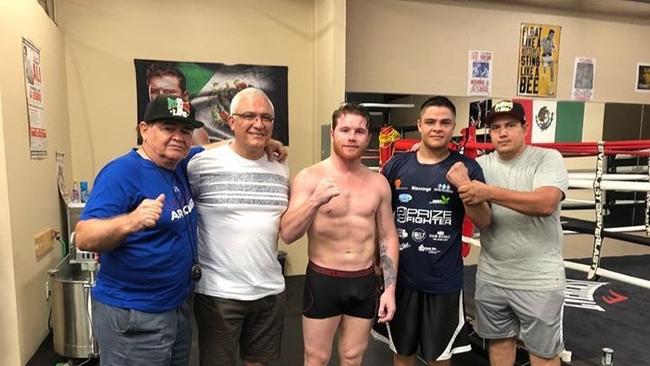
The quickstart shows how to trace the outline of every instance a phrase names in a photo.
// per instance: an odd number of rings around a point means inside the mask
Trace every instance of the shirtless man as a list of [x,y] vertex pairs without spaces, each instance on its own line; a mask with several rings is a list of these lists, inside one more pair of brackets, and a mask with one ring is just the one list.
[[[331,135],[333,152],[329,158],[303,170],[293,180],[288,208],[281,221],[281,237],[288,245],[307,233],[309,241],[308,248],[309,263],[307,268],[303,309],[303,330],[305,350],[305,366],[326,365],[331,357],[332,342],[336,329],[340,330],[339,346],[340,366],[361,365],[373,319],[377,315],[380,322],[390,321],[395,311],[395,282],[398,259],[398,241],[391,208],[391,192],[387,181],[382,175],[372,172],[361,163],[361,157],[369,142],[369,113],[364,107],[345,103],[333,112]],[[377,281],[374,269],[377,246],[384,278],[384,291],[380,298],[379,309],[376,314]]]

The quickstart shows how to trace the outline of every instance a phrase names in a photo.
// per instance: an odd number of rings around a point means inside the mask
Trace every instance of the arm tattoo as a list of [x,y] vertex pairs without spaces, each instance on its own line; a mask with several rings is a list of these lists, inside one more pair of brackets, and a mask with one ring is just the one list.
[[387,246],[384,242],[380,242],[380,263],[382,268],[384,280],[384,288],[388,287],[394,283],[396,279],[396,273],[394,265],[392,259],[388,256],[387,251]]

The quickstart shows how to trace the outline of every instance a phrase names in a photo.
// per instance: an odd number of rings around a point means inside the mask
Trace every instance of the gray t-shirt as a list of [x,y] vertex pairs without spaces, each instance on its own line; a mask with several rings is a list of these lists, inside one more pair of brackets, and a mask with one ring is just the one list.
[[[478,267],[477,277],[483,281],[507,288],[530,290],[552,290],[564,288],[565,276],[562,254],[563,233],[560,221],[560,204],[551,216],[528,216],[496,204],[492,204],[492,215],[490,227],[481,231],[481,250]],[[566,195],[568,183],[568,177],[562,156],[555,150],[527,146],[521,155],[510,161],[501,160],[496,152],[479,157],[477,161],[483,170],[487,184],[517,191],[530,192],[538,188],[546,186],[557,187]]]

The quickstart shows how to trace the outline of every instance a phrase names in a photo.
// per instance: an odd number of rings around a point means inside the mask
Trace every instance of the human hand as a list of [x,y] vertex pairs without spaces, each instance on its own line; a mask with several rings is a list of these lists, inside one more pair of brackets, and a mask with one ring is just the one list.
[[470,182],[471,181],[468,174],[468,169],[463,163],[459,161],[454,164],[448,171],[446,175],[447,180],[453,185],[458,188],[459,187]]
[[274,139],[270,139],[265,147],[265,151],[270,161],[271,160],[275,159],[282,163],[288,156],[288,151],[286,147],[279,141]]
[[412,147],[408,150],[411,152],[415,152],[418,151],[422,144],[422,142],[420,141],[411,146]]
[[161,194],[155,199],[145,199],[140,203],[136,209],[129,214],[132,223],[135,231],[140,231],[155,226],[161,215],[165,198],[165,194]]
[[313,193],[312,198],[320,205],[328,203],[333,197],[338,196],[341,192],[339,187],[335,180],[331,178],[323,178],[319,183]]
[[458,192],[461,199],[465,204],[470,205],[474,205],[489,201],[489,186],[482,182],[475,180],[458,187]]
[[384,291],[380,297],[380,302],[378,312],[378,323],[384,323],[390,321],[393,317],[396,309],[394,291]]

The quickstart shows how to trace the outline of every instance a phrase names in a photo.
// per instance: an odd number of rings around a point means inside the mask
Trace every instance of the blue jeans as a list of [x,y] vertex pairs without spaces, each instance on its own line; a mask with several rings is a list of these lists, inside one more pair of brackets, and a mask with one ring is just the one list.
[[99,346],[101,366],[188,366],[192,336],[190,307],[187,301],[174,309],[161,313],[150,313],[129,309],[116,308],[102,303],[93,298],[92,308],[93,324],[93,330]]

